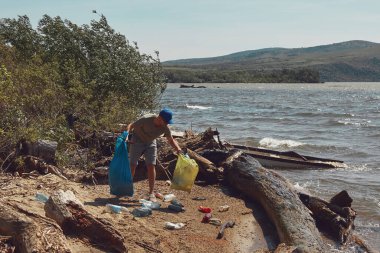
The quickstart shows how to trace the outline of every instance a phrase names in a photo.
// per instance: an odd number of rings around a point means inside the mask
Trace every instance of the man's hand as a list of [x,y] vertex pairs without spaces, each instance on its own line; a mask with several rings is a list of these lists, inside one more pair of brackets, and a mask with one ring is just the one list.
[[176,154],[179,155],[183,155],[184,153],[182,149],[180,149],[176,151]]

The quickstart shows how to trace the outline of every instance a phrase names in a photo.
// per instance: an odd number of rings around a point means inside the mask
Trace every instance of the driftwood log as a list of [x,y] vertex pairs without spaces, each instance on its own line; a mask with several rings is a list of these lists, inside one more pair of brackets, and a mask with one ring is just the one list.
[[65,234],[78,236],[80,238],[88,240],[92,243],[97,245],[109,251],[124,252],[128,251],[121,234],[108,222],[103,219],[96,218],[85,210],[82,204],[74,195],[71,191],[64,192],[60,190],[51,195],[45,206],[45,210],[46,216],[56,221],[62,229]]
[[325,252],[324,246],[318,230],[315,225],[314,221],[310,215],[308,210],[300,200],[296,192],[291,185],[286,179],[274,172],[263,168],[254,158],[244,155],[242,155],[225,163],[225,177],[231,186],[262,205],[268,216],[275,226],[281,242],[289,246],[295,246],[299,252]]
[[47,163],[51,164],[55,164],[56,162],[55,155],[57,148],[58,143],[54,141],[44,140],[39,140],[35,142],[33,142],[21,141],[19,146],[17,148],[19,149],[17,153],[21,155],[27,156],[28,155],[40,158],[46,162]]
[[[339,206],[335,204],[332,204],[316,197],[310,196],[303,193],[299,193],[299,197],[306,207],[312,212],[313,216],[317,223],[318,227],[325,231],[341,244],[345,244],[351,232],[354,227],[354,220],[356,216],[356,212],[351,208],[347,206]],[[333,197],[334,203],[347,203],[344,199],[347,199],[348,193],[343,191],[337,195]],[[339,199],[342,199],[340,202]]]
[[40,217],[39,215],[31,213],[19,207],[10,206],[0,202],[0,234],[10,236],[12,237],[12,244],[15,246],[16,252],[23,253],[46,252],[71,252],[65,243],[65,239],[61,229],[52,221],[44,217]]

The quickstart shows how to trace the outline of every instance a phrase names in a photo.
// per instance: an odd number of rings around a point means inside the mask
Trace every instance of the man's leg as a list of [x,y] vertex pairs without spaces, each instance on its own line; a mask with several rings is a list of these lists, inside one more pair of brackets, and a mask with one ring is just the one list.
[[134,178],[135,172],[137,165],[134,163],[130,162],[130,166],[132,177],[133,178]]
[[131,170],[132,178],[134,178],[135,173],[138,161],[144,150],[144,146],[140,143],[130,144],[129,155],[130,168]]
[[149,188],[149,194],[153,194],[155,183],[156,173],[155,166],[154,164],[151,164],[147,165],[148,172]]
[[155,198],[153,194],[154,190],[155,183],[156,173],[155,167],[157,155],[157,150],[156,141],[153,141],[145,151],[144,156],[145,154],[145,160],[147,167],[148,172],[149,188],[149,193],[151,200],[154,200]]

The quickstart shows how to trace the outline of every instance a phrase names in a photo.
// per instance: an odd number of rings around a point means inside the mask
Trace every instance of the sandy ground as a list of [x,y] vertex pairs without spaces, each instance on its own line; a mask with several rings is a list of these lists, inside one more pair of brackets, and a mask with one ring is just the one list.
[[[140,205],[138,201],[147,191],[148,185],[146,180],[135,183],[135,196],[131,198],[115,198],[110,194],[108,185],[91,186],[64,180],[50,174],[33,178],[10,177],[0,174],[0,202],[16,204],[33,213],[44,215],[44,204],[35,200],[35,195],[38,191],[47,195],[59,189],[70,190],[84,203],[86,210],[95,216],[107,219],[124,237],[130,252],[205,252],[209,253],[216,252],[220,253],[227,252],[262,252],[266,250],[275,248],[278,240],[273,237],[275,230],[269,223],[260,207],[252,203],[246,201],[240,196],[226,188],[215,186],[194,186],[191,193],[173,190],[163,181],[156,181],[156,189],[163,194],[174,193],[178,200],[186,207],[186,212],[176,213],[167,208],[169,203],[158,201],[162,204],[160,210],[153,210],[152,216],[141,218],[135,218],[129,213],[115,214],[105,212],[105,204],[110,203],[125,206],[130,210]],[[236,222],[235,227],[226,229],[223,239],[215,239],[220,228],[210,224],[200,223],[204,214],[197,210],[200,205],[209,207],[213,209],[212,214],[214,218],[219,218],[224,222],[232,220]],[[76,238],[67,238],[73,252],[105,252],[100,249]],[[169,230],[164,228],[167,221],[186,223],[185,227],[179,230]],[[229,205],[230,209],[225,212],[218,212],[218,207],[222,205]],[[191,200],[194,197],[206,197],[204,201]],[[145,249],[142,244],[151,247],[151,250]]]

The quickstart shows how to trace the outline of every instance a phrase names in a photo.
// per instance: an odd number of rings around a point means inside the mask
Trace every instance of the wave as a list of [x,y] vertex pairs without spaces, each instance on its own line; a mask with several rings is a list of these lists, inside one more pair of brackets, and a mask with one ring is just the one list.
[[210,109],[213,107],[209,107],[197,105],[190,105],[186,104],[186,107],[191,109],[195,109],[204,110]]
[[324,112],[319,111],[317,112],[297,112],[289,115],[294,116],[311,117],[344,117],[351,118],[355,117],[355,114],[349,113],[342,113]]
[[371,120],[353,120],[349,118],[344,118],[346,119],[338,119],[340,120],[334,119],[330,119],[329,122],[332,125],[338,126],[341,125],[351,126],[362,127],[373,127],[373,125],[371,125]]
[[293,140],[280,140],[266,137],[260,140],[259,143],[260,146],[265,148],[269,148],[290,147],[296,147],[305,145],[304,143],[295,141]]
[[304,183],[302,183],[296,182],[293,186],[297,191],[305,193],[310,194],[310,193],[307,188],[311,186],[313,184],[309,181],[308,181]]

